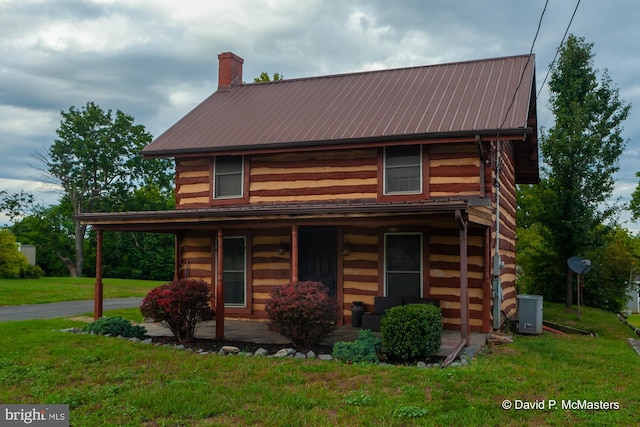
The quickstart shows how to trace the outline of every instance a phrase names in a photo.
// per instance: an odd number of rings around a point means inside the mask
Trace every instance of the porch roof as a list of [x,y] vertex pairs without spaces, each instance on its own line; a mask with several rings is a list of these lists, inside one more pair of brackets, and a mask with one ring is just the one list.
[[490,200],[478,197],[469,199],[434,199],[411,202],[392,202],[302,203],[296,204],[224,206],[207,208],[154,211],[115,212],[103,213],[87,213],[74,216],[83,224],[90,225],[97,229],[117,231],[173,232],[197,228],[213,228],[220,224],[245,226],[250,222],[252,227],[272,227],[274,222],[314,220],[320,221],[358,219],[362,220],[385,221],[392,217],[399,222],[403,216],[450,214],[459,211],[468,212],[470,208],[488,205]]

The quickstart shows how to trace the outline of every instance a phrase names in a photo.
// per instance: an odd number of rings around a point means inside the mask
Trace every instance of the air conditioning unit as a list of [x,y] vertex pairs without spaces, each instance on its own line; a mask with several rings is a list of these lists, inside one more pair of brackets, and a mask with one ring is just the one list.
[[518,317],[517,328],[517,332],[523,334],[533,334],[537,335],[542,334],[543,316],[543,297],[539,295],[517,295],[517,311]]

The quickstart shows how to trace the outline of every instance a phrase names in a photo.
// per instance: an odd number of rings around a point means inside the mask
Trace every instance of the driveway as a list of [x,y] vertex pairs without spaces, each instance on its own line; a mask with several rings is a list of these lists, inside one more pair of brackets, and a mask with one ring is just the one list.
[[[94,305],[94,300],[85,300],[81,301],[71,301],[52,303],[14,306],[0,306],[0,321],[13,321],[35,319],[43,319],[75,316],[87,313],[93,313]],[[122,298],[104,299],[103,310],[108,310],[139,307],[142,301],[141,297],[135,297],[131,298]]]

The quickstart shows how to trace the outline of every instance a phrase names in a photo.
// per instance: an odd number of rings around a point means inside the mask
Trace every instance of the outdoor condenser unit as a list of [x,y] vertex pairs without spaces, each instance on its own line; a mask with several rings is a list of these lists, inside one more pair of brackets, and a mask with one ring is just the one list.
[[517,312],[518,316],[517,329],[517,333],[528,334],[542,334],[543,314],[543,297],[539,295],[517,295]]

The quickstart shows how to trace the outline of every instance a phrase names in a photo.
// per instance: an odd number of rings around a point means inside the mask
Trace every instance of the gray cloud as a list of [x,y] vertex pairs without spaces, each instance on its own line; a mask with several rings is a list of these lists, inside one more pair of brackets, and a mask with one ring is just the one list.
[[[156,137],[217,88],[217,53],[230,50],[245,58],[244,79],[250,81],[262,72],[278,72],[293,78],[528,53],[544,4],[543,0],[522,1],[501,0],[491,1],[406,0],[391,2],[387,0],[307,0],[238,0],[231,2],[200,0],[184,3],[167,0],[127,1],[121,0],[65,1],[9,0],[0,4],[0,179],[30,180],[39,173],[31,168],[30,153],[53,143],[61,111],[93,101],[105,109],[119,109],[133,116]],[[640,49],[640,10],[634,0],[619,0],[611,2],[582,2],[570,31],[594,44],[597,68],[607,70],[626,101],[640,106],[640,59],[636,56]],[[534,51],[537,58],[537,82],[540,86],[574,9],[575,2],[549,2]],[[622,158],[616,193],[625,201],[638,183],[634,173],[640,169],[640,121],[634,120],[635,110],[625,124],[624,136],[629,139],[628,150]],[[542,90],[538,103],[540,126],[549,127],[553,119],[547,108],[548,93]]]

